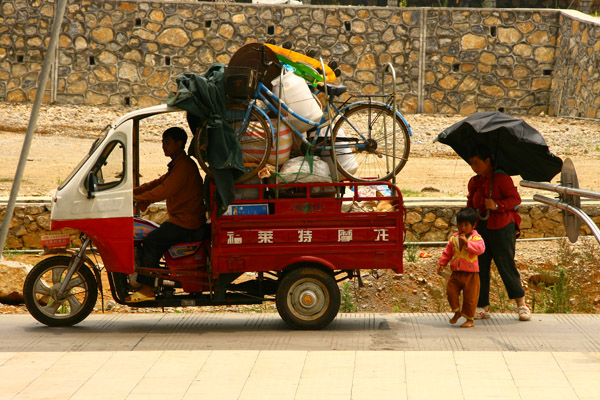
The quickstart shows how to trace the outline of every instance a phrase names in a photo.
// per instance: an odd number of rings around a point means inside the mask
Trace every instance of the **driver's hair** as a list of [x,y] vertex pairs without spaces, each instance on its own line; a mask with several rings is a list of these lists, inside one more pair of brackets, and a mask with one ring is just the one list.
[[164,131],[162,135],[162,138],[171,137],[174,141],[178,142],[182,142],[183,147],[185,147],[185,144],[187,140],[187,135],[185,131],[181,128],[179,127],[171,127]]

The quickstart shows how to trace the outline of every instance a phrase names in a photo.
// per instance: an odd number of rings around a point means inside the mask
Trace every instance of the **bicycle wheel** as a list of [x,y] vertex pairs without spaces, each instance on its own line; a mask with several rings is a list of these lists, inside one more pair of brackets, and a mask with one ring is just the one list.
[[[338,171],[351,181],[381,181],[390,180],[405,166],[410,150],[410,139],[409,128],[401,117],[390,108],[380,104],[362,104],[349,108],[337,121],[333,129],[332,138],[336,153]],[[394,136],[394,122],[393,118],[396,118],[396,132]],[[395,136],[395,149],[393,144]]]
[[[270,124],[256,109],[252,108],[247,119],[244,119],[249,106],[242,104],[228,104],[225,119],[232,127],[242,149],[244,164],[246,170],[245,174],[236,180],[235,183],[242,183],[254,177],[265,165],[268,161],[272,145],[272,132]],[[196,153],[201,167],[207,175],[212,176],[208,154],[208,140],[207,125],[205,122],[200,129],[196,143]]]

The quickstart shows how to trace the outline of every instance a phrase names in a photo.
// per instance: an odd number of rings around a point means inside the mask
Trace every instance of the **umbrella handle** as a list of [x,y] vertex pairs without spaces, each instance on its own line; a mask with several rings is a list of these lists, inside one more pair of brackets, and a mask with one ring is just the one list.
[[490,214],[490,210],[488,210],[490,209],[486,210],[486,214],[484,215],[479,215],[479,219],[485,221],[489,219]]

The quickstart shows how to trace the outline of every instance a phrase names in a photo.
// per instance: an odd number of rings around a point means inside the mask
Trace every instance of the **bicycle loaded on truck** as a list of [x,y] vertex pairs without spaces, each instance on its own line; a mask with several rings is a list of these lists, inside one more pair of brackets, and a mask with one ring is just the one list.
[[[159,225],[134,215],[132,189],[140,184],[140,121],[163,113],[185,113],[188,106],[180,101],[181,90],[165,104],[130,112],[113,123],[105,134],[95,141],[87,155],[58,188],[52,200],[52,230],[71,228],[81,231],[82,245],[77,251],[55,248],[48,251],[55,254],[37,264],[29,273],[23,286],[27,309],[38,321],[50,326],[69,326],[81,322],[94,310],[99,290],[103,297],[102,272],[106,272],[111,294],[117,303],[137,307],[175,307],[217,305],[252,304],[274,301],[281,317],[289,326],[299,329],[321,329],[336,317],[341,302],[338,282],[355,277],[361,269],[389,269],[403,273],[404,207],[401,193],[392,181],[408,160],[411,130],[395,105],[395,73],[389,63],[383,71],[392,74],[393,94],[374,96],[350,96],[340,104],[335,99],[347,93],[345,86],[330,83],[337,77],[330,65],[284,48],[253,43],[238,50],[224,72],[227,103],[223,124],[230,125],[243,159],[243,173],[235,175],[235,197],[226,200],[212,153],[215,144],[210,132],[215,122],[187,110],[187,118],[194,136],[192,149],[206,175],[205,189],[211,237],[177,244],[167,250],[157,268],[136,264],[136,255],[145,237]],[[151,300],[133,303],[126,300],[136,287],[136,275],[151,279],[155,296]],[[308,171],[283,172],[290,156],[281,145],[291,147],[291,134],[300,152],[300,168],[308,166]],[[324,106],[313,107],[320,92],[325,95]],[[93,261],[90,252],[99,254],[103,263]],[[282,129],[287,131],[288,142],[283,144]],[[52,237],[48,243],[65,245]],[[323,175],[315,171],[325,167]],[[295,91],[303,93],[299,100]]]

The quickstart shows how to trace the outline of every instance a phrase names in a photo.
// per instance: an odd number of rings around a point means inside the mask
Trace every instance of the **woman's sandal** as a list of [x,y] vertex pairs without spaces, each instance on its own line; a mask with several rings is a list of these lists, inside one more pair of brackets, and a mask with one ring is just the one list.
[[529,321],[531,318],[531,313],[529,309],[526,305],[524,305],[518,307],[519,320],[524,321]]

